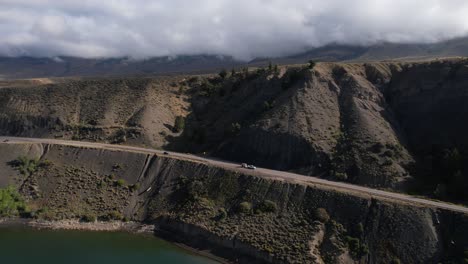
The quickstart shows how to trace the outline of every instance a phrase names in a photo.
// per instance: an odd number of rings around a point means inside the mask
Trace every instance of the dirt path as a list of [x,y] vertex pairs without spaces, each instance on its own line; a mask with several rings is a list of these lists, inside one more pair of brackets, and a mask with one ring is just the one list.
[[151,154],[164,155],[174,158],[196,162],[202,162],[214,166],[241,172],[247,174],[268,178],[277,179],[286,181],[312,185],[317,185],[339,191],[351,192],[356,195],[376,197],[416,205],[432,207],[460,212],[468,214],[468,207],[410,196],[405,194],[391,192],[340,182],[334,182],[314,177],[301,175],[292,173],[261,168],[254,170],[241,169],[240,164],[213,158],[200,157],[188,154],[172,152],[168,154],[164,154],[164,151],[137,147],[76,141],[71,141],[51,139],[28,138],[6,137],[0,137],[0,144],[10,144],[33,143],[62,145],[69,146],[93,148],[120,151],[128,151]]

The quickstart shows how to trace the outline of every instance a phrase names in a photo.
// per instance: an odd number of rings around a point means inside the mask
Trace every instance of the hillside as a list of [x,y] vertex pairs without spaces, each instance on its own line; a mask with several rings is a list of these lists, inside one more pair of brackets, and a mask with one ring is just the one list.
[[[467,172],[467,126],[463,121],[468,115],[466,85],[468,79],[467,60],[453,59],[421,62],[320,63],[312,69],[300,66],[238,71],[223,78],[218,76],[180,76],[153,78],[77,79],[53,79],[44,84],[24,81],[3,82],[0,92],[0,131],[2,135],[49,137],[151,146],[157,148],[210,155],[234,161],[252,163],[260,166],[381,188],[415,192],[447,200],[466,202]],[[174,130],[176,116],[184,117],[184,132]]]
[[216,254],[244,263],[461,263],[468,247],[468,219],[466,214],[416,205],[401,203],[364,194],[330,189],[326,187],[264,178],[218,168],[202,163],[143,153],[44,144],[12,143],[0,143],[0,190],[10,183],[19,188],[19,199],[25,206],[9,213],[44,220],[80,219],[84,222],[133,220],[156,226],[156,234],[202,249],[208,249]]

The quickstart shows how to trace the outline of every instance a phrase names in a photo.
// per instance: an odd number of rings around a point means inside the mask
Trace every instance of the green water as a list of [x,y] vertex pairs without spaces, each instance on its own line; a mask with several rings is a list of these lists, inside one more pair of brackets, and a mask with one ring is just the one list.
[[211,264],[216,262],[203,257],[194,255],[189,252],[167,242],[152,236],[135,235],[124,233],[98,232],[64,231],[41,231],[25,229],[0,229],[0,263],[11,264],[76,264],[112,264],[123,263],[127,264],[144,263]]

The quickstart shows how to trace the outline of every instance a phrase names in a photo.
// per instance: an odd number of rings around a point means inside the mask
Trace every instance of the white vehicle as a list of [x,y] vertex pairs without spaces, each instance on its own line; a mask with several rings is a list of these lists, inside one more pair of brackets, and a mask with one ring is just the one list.
[[257,168],[253,165],[247,165],[247,168],[253,170],[255,170]]
[[241,166],[242,168],[246,168],[249,166],[245,163],[242,163]]

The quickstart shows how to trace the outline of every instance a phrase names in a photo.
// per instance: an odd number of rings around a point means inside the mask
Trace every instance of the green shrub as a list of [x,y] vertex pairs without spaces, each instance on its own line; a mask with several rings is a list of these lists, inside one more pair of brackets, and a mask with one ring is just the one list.
[[183,131],[185,127],[185,118],[182,116],[177,116],[175,120],[175,122],[173,128],[173,132],[178,133]]
[[328,222],[330,219],[330,217],[326,209],[322,208],[317,208],[314,213],[314,218],[323,223],[324,223]]
[[96,220],[96,216],[94,214],[90,213],[83,215],[80,219],[80,221],[85,222],[95,222]]
[[100,219],[104,221],[118,220],[122,220],[124,218],[122,214],[120,212],[116,211],[112,211],[107,214],[102,216],[100,216]]
[[245,200],[245,202],[241,202],[239,205],[238,209],[240,213],[244,213],[246,214],[251,212],[252,210],[252,204],[250,202],[246,202]]
[[120,179],[116,181],[115,180],[115,185],[119,187],[125,186],[126,185],[126,181],[124,179]]
[[[29,176],[38,170],[39,166],[40,168],[43,164],[37,159],[29,159],[28,157],[24,156],[20,156],[15,160],[9,163],[11,165],[19,170],[21,174],[26,175],[24,176]],[[49,164],[49,163],[50,162],[46,163]]]
[[346,240],[351,254],[355,259],[360,258],[365,255],[369,253],[369,250],[367,245],[362,243],[361,242],[359,238],[355,238],[350,236],[346,236]]
[[401,262],[398,258],[394,258],[390,263],[391,264],[400,264]]
[[137,183],[129,186],[129,190],[132,192],[137,191],[140,187],[141,186]]
[[347,181],[348,177],[347,173],[343,172],[334,172],[334,177],[339,181]]
[[277,207],[276,203],[270,200],[265,200],[260,206],[259,208],[261,212],[270,213],[276,212],[277,211]]
[[14,187],[10,186],[9,187],[2,189],[0,189],[0,216],[4,217],[13,216],[17,216],[17,215],[25,212],[28,211],[24,201],[22,197]]

